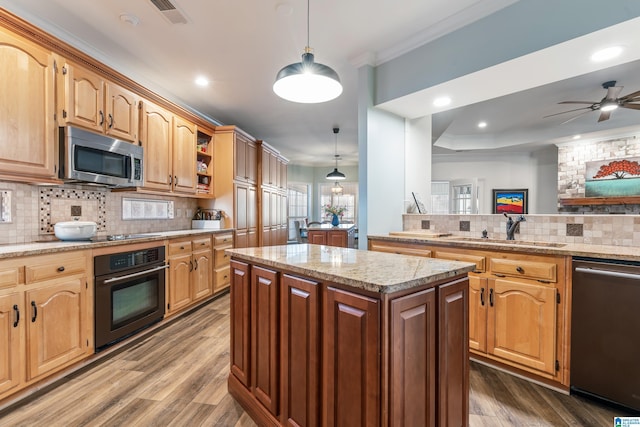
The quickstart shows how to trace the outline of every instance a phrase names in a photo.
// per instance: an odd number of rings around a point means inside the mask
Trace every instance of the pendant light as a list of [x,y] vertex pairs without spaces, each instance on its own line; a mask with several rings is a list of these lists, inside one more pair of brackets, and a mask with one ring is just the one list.
[[340,184],[340,183],[336,181],[331,189],[331,192],[334,194],[338,195],[343,193],[343,188]]
[[309,0],[307,0],[307,44],[304,50],[301,62],[290,64],[281,69],[278,73],[273,88],[274,92],[282,98],[293,102],[306,103],[319,103],[331,100],[339,96],[343,90],[338,74],[331,68],[325,65],[314,62],[314,56],[309,45]]
[[346,177],[343,173],[339,172],[337,168],[337,164],[339,156],[337,152],[337,142],[339,130],[340,129],[336,127],[332,129],[335,136],[335,152],[334,156],[335,160],[335,167],[333,171],[328,174],[327,173],[326,179],[331,180],[342,180],[346,179]]

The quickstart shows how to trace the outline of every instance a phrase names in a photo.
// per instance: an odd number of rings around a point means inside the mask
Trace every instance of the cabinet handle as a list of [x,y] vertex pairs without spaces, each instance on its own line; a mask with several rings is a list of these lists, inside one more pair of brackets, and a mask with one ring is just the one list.
[[59,272],[63,272],[65,271],[65,267],[63,266],[61,266],[57,268],[58,273]]
[[108,127],[111,129],[113,126],[113,118],[112,114],[108,114],[109,124],[108,122]]
[[225,275],[222,277],[226,280],[228,277],[229,276]]
[[524,273],[524,269],[522,267],[518,266],[517,265],[516,270],[519,273]]
[[173,176],[171,175],[169,175],[169,184],[171,185],[173,182]]
[[183,250],[184,250],[184,246],[181,246],[180,249]]
[[13,305],[13,308],[15,316],[15,320],[13,324],[13,326],[14,328],[18,326],[20,319],[20,315],[19,308],[17,305]]
[[484,296],[485,292],[485,288],[481,288],[481,292],[480,296],[481,306],[484,306],[485,304],[485,300]]
[[198,259],[194,260],[194,270],[197,270],[198,266],[198,264],[197,260]]
[[178,176],[174,176],[175,185],[177,186],[178,184]]
[[493,273],[495,276],[503,278],[501,277],[507,277],[503,274]]
[[193,269],[193,263],[191,259],[190,262],[190,270],[189,270],[190,272],[193,271],[194,267]]
[[494,291],[492,287],[489,292],[489,298],[490,306],[493,307],[494,305]]
[[35,322],[37,318],[37,306],[35,302],[36,301],[31,301],[32,311],[33,312],[31,320],[33,322]]
[[99,125],[102,126],[104,123],[104,113],[101,111],[99,111],[100,119]]

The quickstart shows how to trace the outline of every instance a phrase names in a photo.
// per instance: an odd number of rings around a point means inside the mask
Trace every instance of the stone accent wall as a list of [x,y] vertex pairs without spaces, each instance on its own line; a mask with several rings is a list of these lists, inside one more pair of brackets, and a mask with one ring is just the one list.
[[[609,245],[630,247],[635,246],[640,246],[640,215],[575,215],[564,214],[560,215],[525,215],[526,221],[519,224],[519,232],[515,236],[515,240],[567,243],[581,243],[599,245]],[[421,230],[423,221],[429,221],[429,230],[439,233],[448,233],[468,237],[482,237],[482,231],[487,230],[489,239],[506,239],[506,218],[502,215],[436,215],[404,214],[403,219],[403,230]],[[469,224],[469,231],[460,231],[460,222]]]
[[[0,181],[0,190],[11,191],[11,223],[0,223],[0,244],[20,244],[40,241],[55,240],[53,226],[55,222],[72,220],[76,217],[82,220],[98,222],[98,237],[113,234],[133,234],[190,229],[192,218],[198,205],[198,199],[166,196],[147,195],[130,192],[113,192],[106,188],[70,184],[53,187],[41,187],[24,184]],[[122,220],[122,198],[133,198],[137,199],[170,200],[174,202],[174,219],[164,219]],[[80,216],[72,216],[78,209],[82,212]]]
[[[574,142],[558,145],[558,198],[578,198],[585,197],[585,182],[586,162],[592,161],[611,160],[632,157],[640,157],[640,140],[635,136],[603,141],[581,142]],[[640,205],[609,205],[587,206],[564,206],[558,201],[558,212],[574,213],[613,214],[640,214]]]

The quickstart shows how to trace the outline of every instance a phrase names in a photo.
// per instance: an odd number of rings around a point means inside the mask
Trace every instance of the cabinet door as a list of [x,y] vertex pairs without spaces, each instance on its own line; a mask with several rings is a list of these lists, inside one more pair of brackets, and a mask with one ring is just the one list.
[[28,366],[27,379],[31,380],[41,375],[55,370],[83,356],[88,345],[85,333],[86,327],[85,322],[90,320],[85,317],[86,297],[85,289],[86,283],[86,277],[64,279],[26,291],[28,318],[26,322],[27,328],[27,360]]
[[236,135],[234,139],[234,179],[243,181],[247,181],[249,177],[247,173],[247,145],[246,141],[242,138]]
[[26,321],[20,292],[6,295],[0,296],[0,397],[4,393],[18,386],[21,382],[24,363],[24,354],[22,350],[24,347],[24,343],[21,332]]
[[439,286],[438,305],[439,342],[438,347],[438,426],[468,426],[469,400],[469,372],[468,305],[469,281],[465,278]]
[[327,426],[380,426],[380,344],[380,312],[379,301],[331,287],[327,287],[326,291],[323,317],[324,321],[322,336],[322,367],[323,377],[333,379],[322,384],[322,418]]
[[280,188],[286,189],[287,187],[287,163],[279,158],[279,173],[280,177],[279,180],[280,184]]
[[486,352],[487,310],[489,305],[488,298],[489,291],[487,279],[473,275],[469,275],[469,348],[481,352]]
[[132,92],[112,83],[107,82],[105,86],[105,106],[106,124],[105,129],[106,133],[116,138],[134,143],[138,143],[138,132],[139,128],[138,113],[138,107],[139,97]]
[[308,233],[308,243],[313,244],[326,245],[327,243],[326,232],[322,231],[315,231],[309,230]]
[[315,282],[287,275],[283,275],[282,282],[282,323],[281,328],[282,350],[282,364],[284,368],[282,374],[282,413],[285,424],[289,426],[303,426],[312,427],[316,426],[319,418],[319,383],[320,361],[317,356],[320,348],[319,297],[319,285]]
[[248,187],[246,196],[247,198],[247,215],[246,224],[248,229],[255,232],[257,228],[258,211],[257,204],[257,187],[253,186]]
[[65,66],[65,80],[66,102],[65,110],[66,116],[66,122],[78,125],[101,133],[103,132],[106,120],[103,103],[104,103],[104,82],[102,78],[96,74],[79,66],[68,63]]
[[191,272],[193,269],[193,264],[190,252],[189,254],[181,255],[169,258],[169,286],[168,311],[173,312],[177,311],[189,305],[192,300],[192,295],[190,283],[191,277]]
[[280,182],[278,163],[278,159],[276,155],[274,154],[270,154],[269,173],[270,181],[270,185],[276,186],[277,188],[280,184],[279,180]]
[[250,364],[251,350],[251,302],[250,269],[248,264],[232,260],[230,263],[231,274],[230,287],[230,321],[233,326],[231,329],[230,343],[230,358],[231,372],[245,387],[250,388],[251,370]]
[[[236,208],[234,213],[235,217],[234,220],[236,230],[246,230],[249,226],[249,202],[250,198],[249,193],[249,188],[244,185],[235,184],[235,206]],[[236,247],[247,247],[245,246],[240,246],[238,241],[236,239]]]
[[195,193],[196,189],[196,145],[197,137],[195,125],[179,117],[174,117],[175,124],[173,138],[173,191],[187,193]]
[[390,426],[436,426],[436,386],[437,382],[436,367],[437,308],[435,287],[421,292],[392,300],[390,304],[390,343],[392,350],[390,354],[390,388],[389,399],[390,403],[389,418]]
[[0,173],[4,173],[36,177],[54,177],[54,151],[57,130],[54,123],[55,104],[54,87],[54,70],[52,53],[32,43],[13,35],[6,30],[0,28],[0,124]]
[[156,189],[167,191],[171,191],[172,175],[172,114],[160,107],[148,102],[143,102],[141,113],[141,129],[140,134],[142,145],[144,149],[144,168],[143,172],[145,188]]
[[194,266],[192,274],[193,299],[195,300],[207,297],[213,293],[213,269],[212,250],[210,248],[192,252],[192,258]]
[[347,231],[329,231],[327,234],[327,244],[331,246],[342,247],[348,247],[347,236]]
[[279,311],[278,272],[254,266],[251,271],[252,346],[252,390],[256,398],[260,402],[274,415],[278,415],[279,377],[280,358],[279,343]]
[[488,314],[487,349],[488,353],[552,375],[555,374],[556,334],[556,291],[554,287],[520,279],[489,279],[490,293],[490,306]]
[[245,155],[246,153],[245,165],[246,181],[252,184],[256,184],[257,180],[257,153],[258,149],[256,144],[251,141],[247,141]]

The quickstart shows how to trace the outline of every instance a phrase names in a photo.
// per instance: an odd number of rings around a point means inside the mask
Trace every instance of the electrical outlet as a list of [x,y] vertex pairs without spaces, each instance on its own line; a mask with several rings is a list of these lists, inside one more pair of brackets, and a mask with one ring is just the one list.
[[74,217],[78,217],[82,215],[82,207],[80,206],[71,206],[71,216]]

